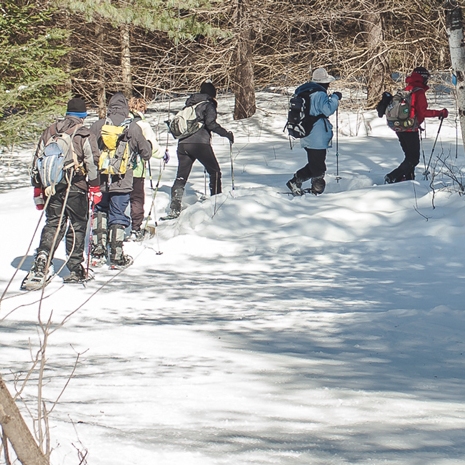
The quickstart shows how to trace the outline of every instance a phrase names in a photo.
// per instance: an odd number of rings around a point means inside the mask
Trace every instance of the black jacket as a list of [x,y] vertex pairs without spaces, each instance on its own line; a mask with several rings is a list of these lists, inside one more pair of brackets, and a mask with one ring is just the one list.
[[185,106],[195,105],[200,102],[205,102],[205,104],[201,104],[196,107],[196,111],[199,121],[203,122],[204,126],[199,130],[190,136],[179,140],[179,145],[184,144],[211,144],[211,133],[213,132],[222,137],[228,137],[228,131],[221,126],[216,120],[217,116],[217,101],[207,94],[196,93],[190,96],[186,101]]

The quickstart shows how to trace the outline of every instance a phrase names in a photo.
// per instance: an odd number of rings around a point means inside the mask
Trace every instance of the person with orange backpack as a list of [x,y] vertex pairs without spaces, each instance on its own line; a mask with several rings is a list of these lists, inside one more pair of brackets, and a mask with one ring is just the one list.
[[386,114],[388,120],[388,124],[396,133],[405,156],[401,164],[395,169],[386,175],[384,179],[385,183],[394,183],[402,181],[415,179],[415,167],[419,164],[420,158],[420,126],[427,117],[437,117],[443,119],[448,117],[448,110],[445,108],[441,110],[436,110],[428,109],[428,104],[425,93],[429,88],[427,84],[430,74],[426,68],[422,67],[416,67],[413,71],[406,79],[406,86],[404,90],[410,94],[408,105],[410,108],[408,109],[410,122],[404,124],[392,123],[390,120],[389,114],[393,109],[395,98],[385,91],[382,99],[377,106],[378,116],[381,117]]

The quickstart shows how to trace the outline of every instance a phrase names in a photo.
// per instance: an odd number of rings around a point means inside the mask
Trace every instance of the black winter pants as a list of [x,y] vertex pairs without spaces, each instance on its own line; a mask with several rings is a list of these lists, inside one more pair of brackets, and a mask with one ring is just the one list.
[[406,180],[411,180],[415,179],[414,171],[420,160],[420,139],[418,130],[413,132],[400,132],[396,133],[405,156],[403,161],[397,168],[387,175],[391,180],[393,182],[397,182],[402,181],[404,176]]
[[175,182],[172,187],[171,194],[173,198],[177,189],[184,189],[191,171],[194,162],[197,160],[204,166],[209,175],[210,183],[209,181],[210,193],[212,196],[222,192],[221,175],[221,170],[212,148],[209,144],[179,144],[177,149],[178,163],[178,168]]
[[[67,266],[70,271],[79,271],[81,263],[85,260],[83,254],[85,246],[85,241],[88,218],[88,200],[87,193],[72,185],[65,206],[66,189],[58,192],[50,198],[46,211],[46,223],[42,231],[38,252],[45,251],[52,257],[66,232],[66,252],[68,256]],[[63,216],[60,223],[60,218],[63,211]]]
[[325,162],[326,158],[326,149],[315,149],[305,148],[307,155],[308,164],[297,171],[295,175],[299,182],[304,182],[311,178],[322,176],[326,173],[326,166]]

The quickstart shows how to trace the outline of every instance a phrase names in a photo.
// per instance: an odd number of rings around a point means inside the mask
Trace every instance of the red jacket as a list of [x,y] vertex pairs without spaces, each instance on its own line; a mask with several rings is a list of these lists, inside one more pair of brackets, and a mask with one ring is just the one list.
[[412,95],[412,105],[414,109],[417,120],[419,125],[424,121],[425,117],[439,117],[442,111],[427,109],[428,105],[425,93],[429,88],[426,84],[423,83],[423,77],[417,73],[413,73],[405,79],[407,84],[405,88],[406,91],[417,89]]

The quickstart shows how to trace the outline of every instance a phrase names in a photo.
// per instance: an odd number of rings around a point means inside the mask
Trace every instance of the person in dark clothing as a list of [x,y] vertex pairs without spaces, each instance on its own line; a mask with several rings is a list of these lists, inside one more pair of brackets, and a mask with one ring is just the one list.
[[[39,245],[37,249],[35,261],[28,275],[23,283],[23,288],[28,290],[41,289],[52,272],[51,264],[55,251],[66,233],[66,242],[67,264],[70,274],[62,280],[66,283],[76,283],[88,280],[87,271],[83,268],[85,240],[88,217],[88,198],[97,205],[101,198],[98,169],[99,151],[95,136],[86,128],[82,126],[84,119],[87,115],[85,102],[80,98],[73,98],[68,102],[65,118],[53,124],[44,131],[40,138],[33,160],[31,172],[31,181],[34,188],[34,201],[38,210],[45,209],[46,223],[42,231]],[[45,146],[53,135],[64,132],[72,136],[73,148],[80,166],[64,176],[62,180],[52,188],[45,188],[41,181],[37,167],[37,160],[42,153]]]
[[232,132],[225,129],[216,122],[217,112],[216,90],[214,86],[211,82],[205,81],[200,88],[200,92],[192,95],[186,100],[185,106],[189,106],[204,102],[206,103],[196,106],[196,112],[199,121],[204,122],[203,127],[193,134],[180,140],[179,139],[177,152],[178,162],[178,166],[176,178],[171,190],[171,200],[169,217],[175,218],[178,217],[181,211],[184,190],[194,162],[197,160],[202,164],[209,175],[209,183],[210,193],[212,196],[222,192],[221,174],[221,170],[211,145],[212,132],[218,134],[219,136],[228,138],[231,144],[234,142],[234,137]]
[[110,269],[122,269],[133,263],[132,257],[124,254],[123,245],[125,234],[125,230],[131,223],[131,218],[125,213],[130,201],[130,194],[133,189],[133,161],[138,157],[147,162],[152,154],[152,148],[144,136],[139,125],[129,117],[129,104],[123,93],[117,92],[109,101],[106,118],[99,119],[91,126],[90,130],[97,138],[101,150],[105,147],[101,135],[104,124],[115,126],[127,126],[127,134],[130,153],[130,158],[125,175],[118,175],[100,174],[101,180],[101,189],[103,196],[101,203],[97,207],[93,226],[92,266],[99,267],[106,263],[107,249],[107,235],[110,248]]
[[[401,164],[395,169],[385,176],[385,183],[394,183],[406,180],[415,180],[415,167],[419,164],[420,158],[420,126],[426,117],[432,117],[447,118],[448,114],[448,109],[436,110],[428,109],[428,105],[425,93],[429,88],[427,84],[430,74],[426,68],[422,67],[416,67],[413,71],[411,75],[406,78],[406,91],[413,91],[412,96],[412,105],[417,123],[412,129],[396,133],[405,156]],[[383,94],[383,99],[378,103],[377,110],[380,117],[384,115],[388,103],[387,96]]]

